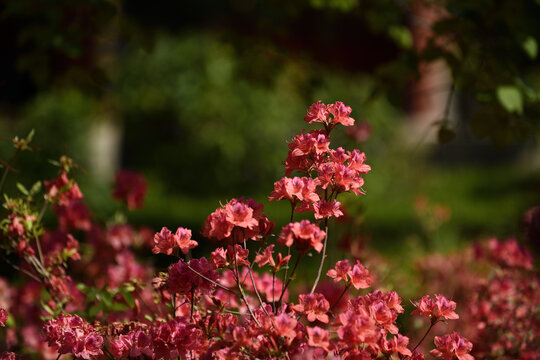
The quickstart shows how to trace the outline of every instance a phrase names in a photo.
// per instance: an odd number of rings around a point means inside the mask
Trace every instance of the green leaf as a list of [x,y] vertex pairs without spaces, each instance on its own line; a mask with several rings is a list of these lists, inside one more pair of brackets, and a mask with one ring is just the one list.
[[21,183],[17,182],[16,185],[19,190],[22,193],[27,196],[29,195],[29,192],[28,191]]
[[135,286],[131,283],[127,283],[123,284],[123,289],[129,292],[132,292],[136,290]]
[[522,46],[524,50],[529,56],[531,59],[535,59],[537,57],[538,53],[538,45],[536,39],[531,36],[529,36],[523,41]]
[[400,47],[406,49],[410,49],[413,43],[413,39],[410,31],[407,27],[403,26],[399,26],[395,25],[390,27],[388,31],[389,37],[393,39]]
[[67,250],[68,249],[63,249],[63,251],[62,256],[64,261],[65,261],[71,257],[71,256],[77,252],[77,249],[73,249]]
[[35,134],[35,129],[32,129],[29,133],[27,137],[26,138],[27,141],[30,142],[31,142]]
[[505,109],[508,113],[514,113],[523,114],[523,99],[521,93],[517,87],[513,86],[499,86],[497,89],[497,98],[500,103]]
[[42,302],[42,306],[47,313],[49,313],[49,314],[54,316],[54,312],[47,304],[43,303]]
[[122,295],[124,298],[126,302],[129,306],[131,308],[133,308],[135,305],[135,301],[133,296],[130,292],[126,291],[122,290],[124,291],[121,291]]
[[88,316],[92,318],[96,316],[101,310],[101,306],[97,305],[95,305],[91,307],[90,308],[88,311]]
[[145,314],[144,317],[145,319],[151,322],[153,322],[153,320],[152,316],[148,315],[150,314]]
[[40,181],[36,181],[38,182],[34,183],[30,190],[30,195],[34,195],[38,193],[41,189],[42,183]]
[[9,315],[6,322],[6,327],[15,327],[15,321],[12,315],[10,313]]

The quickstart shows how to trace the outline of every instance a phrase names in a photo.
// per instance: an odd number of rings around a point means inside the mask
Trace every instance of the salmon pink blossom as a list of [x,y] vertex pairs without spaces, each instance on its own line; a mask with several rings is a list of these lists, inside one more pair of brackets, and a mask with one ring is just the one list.
[[363,266],[358,259],[349,274],[352,285],[357,289],[362,289],[370,287],[373,279],[369,270],[363,267]]
[[294,246],[301,252],[305,252],[312,248],[319,252],[322,250],[323,246],[322,241],[327,234],[316,225],[308,221],[310,220],[303,220],[299,222],[290,223],[283,228],[278,240],[279,243],[288,247]]
[[179,247],[183,254],[188,254],[189,250],[197,246],[198,244],[197,242],[191,239],[192,234],[191,230],[183,228],[184,227],[179,227],[176,232],[175,235],[176,245]]
[[318,202],[313,204],[314,211],[314,215],[315,219],[329,218],[333,216],[337,218],[344,215],[340,208],[341,203],[336,200],[328,201],[322,199]]
[[445,360],[450,360],[455,357],[459,360],[474,360],[473,356],[469,354],[473,347],[472,343],[455,332],[451,334],[447,334],[442,336],[435,336],[434,341],[436,349],[430,351],[430,354],[435,357],[443,358]]
[[308,345],[314,347],[319,347],[323,349],[328,352],[330,344],[329,339],[329,332],[317,326],[313,327],[307,327]]
[[345,281],[346,283],[349,282],[349,273],[351,270],[351,268],[348,260],[342,260],[337,262],[334,268],[329,270],[326,275],[335,280],[334,281],[334,282]]
[[320,100],[316,103],[312,104],[308,110],[304,120],[309,123],[327,123],[329,119],[329,114],[326,105]]
[[314,293],[312,294],[303,294],[299,295],[299,304],[292,306],[294,310],[307,316],[308,321],[312,322],[316,321],[320,321],[324,323],[329,323],[329,318],[327,314],[330,309],[330,304],[322,294],[318,293]]
[[333,115],[333,124],[341,124],[344,126],[350,126],[354,125],[354,119],[350,117],[352,111],[351,107],[347,106],[341,101],[337,101],[335,104],[331,104],[327,106],[328,111]]

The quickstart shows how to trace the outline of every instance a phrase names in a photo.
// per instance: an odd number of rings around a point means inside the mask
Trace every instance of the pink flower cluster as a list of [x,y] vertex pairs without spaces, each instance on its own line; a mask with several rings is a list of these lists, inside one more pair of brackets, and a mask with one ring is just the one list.
[[44,181],[47,196],[50,201],[58,204],[62,206],[66,206],[70,201],[81,199],[83,196],[81,191],[76,183],[68,178],[67,174],[64,170],[59,177],[48,181]]
[[498,241],[496,238],[492,238],[487,242],[487,246],[482,247],[481,245],[476,246],[477,257],[485,257],[502,267],[515,267],[529,270],[533,269],[533,260],[532,256],[528,251],[518,244],[515,238],[510,238],[503,242]]
[[430,353],[432,356],[449,360],[455,357],[459,360],[474,360],[473,356],[469,354],[473,347],[472,343],[455,332],[440,337],[435,335],[434,341],[436,346],[436,349],[431,350]]
[[[418,349],[425,336],[414,347],[398,326],[398,318],[404,311],[402,300],[396,291],[363,291],[374,284],[373,266],[369,270],[358,260],[341,260],[325,273],[331,280],[317,288],[321,276],[329,265],[325,264],[329,217],[342,217],[344,210],[337,198],[342,193],[363,194],[364,175],[371,170],[364,153],[330,148],[330,133],[337,125],[352,126],[351,108],[338,101],[328,106],[319,101],[308,109],[305,119],[309,124],[322,124],[323,129],[304,132],[292,139],[285,165],[287,176],[276,182],[269,200],[287,200],[291,206],[290,219],[276,237],[273,224],[263,212],[263,206],[252,199],[235,198],[222,205],[207,217],[201,234],[207,238],[222,241],[209,257],[191,259],[190,250],[200,244],[192,238],[192,231],[181,226],[174,232],[165,227],[156,233],[148,229],[136,229],[123,222],[102,226],[92,222],[77,185],[63,173],[56,179],[46,183],[47,197],[53,204],[60,223],[57,231],[47,231],[36,240],[35,253],[24,252],[24,257],[31,260],[21,268],[35,280],[18,292],[16,300],[4,301],[0,285],[0,324],[5,325],[8,316],[2,308],[9,308],[14,318],[26,318],[28,324],[17,333],[11,331],[9,348],[14,348],[18,338],[23,338],[27,346],[47,359],[66,354],[82,359],[128,358],[177,359],[349,359],[425,359]],[[502,280],[486,291],[491,297],[486,303],[479,298],[474,314],[487,330],[499,330],[493,323],[492,312],[515,310],[510,306],[521,299],[504,292],[511,287]],[[458,318],[455,302],[438,294],[420,298],[414,312],[432,319],[428,331],[442,320]],[[142,206],[146,185],[143,177],[131,172],[120,172],[116,179],[114,197],[127,203],[130,209]],[[456,333],[435,338],[436,347],[430,354],[446,359],[472,360],[472,344]],[[1,226],[9,240],[22,237],[37,220],[29,213],[15,208]],[[310,277],[311,272],[296,272],[300,260],[312,255],[321,260],[310,291],[303,287],[294,288],[290,286],[298,277]],[[155,254],[163,254],[175,259],[167,269],[157,274],[135,256],[151,250]],[[500,251],[497,245],[490,251],[510,268],[527,257],[511,246]],[[42,318],[58,313],[42,327],[48,347],[37,335],[42,325]],[[88,255],[70,230],[84,230],[75,234],[94,250]],[[313,212],[313,220],[294,220],[295,212]],[[515,314],[520,317],[531,316],[531,309],[523,307]],[[45,306],[36,301],[44,291],[48,292]],[[524,296],[533,297],[531,288],[521,287]],[[14,353],[4,353],[2,357],[12,359]],[[287,177],[297,170],[302,176]],[[85,320],[75,314],[84,314]]]
[[[339,102],[327,106],[320,101],[311,106],[305,118],[308,123],[320,123],[324,125],[324,130],[314,130],[295,136],[289,144],[289,150],[285,164],[285,177],[274,183],[274,189],[268,200],[279,200],[286,199],[290,202],[293,209],[300,213],[310,211],[314,213],[315,219],[324,219],[343,216],[341,205],[337,198],[340,193],[351,192],[357,195],[364,194],[362,187],[364,183],[363,175],[368,173],[371,169],[369,165],[365,164],[366,155],[357,150],[347,151],[340,147],[336,149],[330,149],[330,134],[337,124],[348,126],[354,125],[354,120],[350,118],[351,108]],[[303,177],[288,178],[295,171],[302,173]]]
[[186,263],[181,260],[169,268],[169,277],[167,283],[170,292],[182,294],[186,294],[197,291],[197,293],[208,294],[214,287],[213,283],[206,279],[209,279],[215,282],[218,278],[218,274],[205,257],[200,259],[193,259]]
[[326,235],[324,231],[320,229],[317,225],[313,224],[308,220],[302,220],[299,222],[290,223],[283,228],[279,236],[278,241],[280,244],[288,247],[295,246],[300,253],[304,253],[312,248],[321,253],[323,246],[322,242]]
[[319,100],[317,103],[311,105],[306,114],[304,120],[310,123],[321,123],[328,127],[334,127],[338,124],[341,124],[345,126],[350,126],[354,125],[354,119],[350,117],[352,111],[351,107],[347,106],[342,102],[338,101],[334,104],[326,105]]
[[227,239],[237,241],[240,239],[231,239],[234,235],[243,239],[248,239],[258,240],[266,237],[273,232],[274,227],[274,223],[268,219],[266,215],[262,213],[263,209],[263,205],[259,204],[253,199],[233,199],[209,215],[205,222],[203,230],[203,236],[220,240]]
[[[537,272],[532,271],[532,255],[526,250],[518,245],[515,239],[510,239],[505,242],[501,242],[495,239],[490,239],[483,251],[479,252],[480,256],[488,259],[498,267],[493,275],[483,281],[475,288],[469,303],[470,322],[474,325],[476,334],[473,339],[477,345],[476,353],[483,358],[508,360],[517,358],[528,360],[540,358],[540,313],[537,308],[540,303],[540,278]],[[477,252],[482,246],[476,246]]]
[[5,326],[5,324],[8,318],[8,313],[5,309],[1,308],[0,309],[0,326]]
[[57,319],[50,320],[46,323],[44,328],[46,337],[48,344],[56,350],[60,354],[72,354],[76,357],[87,359],[93,358],[97,356],[103,355],[102,347],[104,340],[102,336],[96,331],[94,327],[76,315],[65,315],[61,314]]
[[334,280],[334,282],[344,281],[347,286],[352,285],[357,289],[361,289],[368,288],[373,281],[373,279],[370,272],[357,260],[355,265],[351,268],[348,260],[341,260],[336,263],[335,267],[327,272],[327,276],[328,276]]
[[144,198],[148,188],[146,181],[142,175],[133,171],[127,170],[123,170],[116,173],[113,195],[114,198],[120,201],[124,201],[130,210],[144,207]]
[[435,301],[428,295],[423,296],[418,302],[414,304],[417,309],[411,313],[418,314],[429,317],[433,321],[440,319],[458,319],[459,315],[455,313],[456,303],[439,294],[435,295]]
[[147,327],[129,331],[128,333],[119,335],[117,339],[113,340],[110,345],[112,355],[117,359],[148,357],[156,359],[163,359],[192,358],[193,354],[201,354],[205,349],[204,332],[192,324],[188,324],[181,318],[177,318],[166,322],[154,322],[150,328]]
[[187,254],[189,250],[197,246],[198,244],[197,242],[191,239],[192,234],[191,230],[179,227],[174,235],[167,227],[163,227],[162,230],[154,235],[154,246],[152,252],[156,254],[161,253],[171,255],[175,248],[179,248],[182,252],[182,253]]

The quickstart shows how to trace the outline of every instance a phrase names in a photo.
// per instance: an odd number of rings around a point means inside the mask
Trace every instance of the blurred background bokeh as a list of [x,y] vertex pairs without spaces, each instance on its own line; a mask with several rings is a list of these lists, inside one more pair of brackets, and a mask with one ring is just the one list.
[[206,216],[222,202],[240,196],[253,197],[265,205],[265,212],[281,226],[289,216],[286,204],[267,202],[273,183],[285,174],[282,165],[287,153],[287,141],[310,126],[302,120],[309,105],[318,100],[328,103],[340,100],[352,107],[357,126],[335,132],[332,145],[364,151],[373,170],[365,178],[366,196],[343,199],[349,217],[345,226],[335,227],[335,242],[356,241],[360,249],[367,243],[389,257],[401,258],[405,252],[450,251],[472,240],[490,236],[513,236],[534,246],[534,240],[523,236],[522,222],[525,211],[540,202],[540,149],[537,142],[540,120],[539,2],[522,0],[431,1],[385,0],[301,0],[297,1],[259,0],[144,1],[136,0],[20,0],[3,2],[0,20],[0,159],[7,160],[12,152],[10,138],[35,130],[36,152],[23,154],[11,165],[22,171],[8,179],[13,190],[17,181],[29,186],[39,179],[54,178],[56,169],[47,162],[67,153],[85,169],[76,175],[95,218],[107,221],[118,208],[109,195],[116,170],[129,169],[143,173],[150,184],[145,208],[131,213],[129,221],[154,228],[185,226],[198,232]]

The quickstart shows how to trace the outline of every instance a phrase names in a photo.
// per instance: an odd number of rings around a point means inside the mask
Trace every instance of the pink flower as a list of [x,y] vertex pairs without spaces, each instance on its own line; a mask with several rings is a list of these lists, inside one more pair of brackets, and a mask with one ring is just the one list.
[[62,173],[58,178],[48,181],[44,181],[45,188],[47,193],[47,197],[52,201],[57,203],[60,205],[66,205],[69,201],[74,200],[80,200],[83,196],[77,184],[72,180],[68,179],[66,171]]
[[418,308],[411,314],[418,314],[430,317],[431,318],[437,320],[440,318],[449,319],[458,319],[459,315],[454,311],[456,307],[456,303],[447,299],[447,298],[439,294],[435,294],[436,302],[428,295],[423,296],[417,304],[414,305]]
[[227,238],[231,235],[232,230],[234,226],[227,220],[227,216],[225,211],[223,208],[219,208],[208,216],[205,222],[203,230],[203,236],[210,238],[215,238],[219,240]]
[[273,321],[275,325],[274,329],[276,334],[282,337],[286,337],[290,343],[296,336],[295,328],[297,324],[297,320],[291,317],[284,313],[280,313],[279,315],[273,317]]
[[16,360],[16,356],[15,353],[11,352],[9,352],[5,351],[5,352],[0,353],[0,360]]
[[326,105],[319,100],[317,103],[312,104],[308,110],[304,120],[309,123],[327,123],[329,119],[328,115],[328,111]]
[[[193,291],[204,295],[211,293],[215,285],[194,272],[181,260],[169,268],[169,277],[167,284],[171,293],[187,294]],[[218,274],[210,263],[204,257],[200,259],[192,259],[187,263],[191,268],[212,281],[216,282],[218,278]]]
[[171,255],[173,251],[174,246],[176,243],[175,235],[173,235],[171,231],[167,228],[163,227],[160,232],[156,233],[154,236],[154,246],[152,252],[156,254],[161,253]]
[[118,200],[126,202],[130,210],[144,207],[144,199],[148,187],[145,179],[141,174],[128,170],[118,171],[116,175],[113,193],[113,197]]
[[363,266],[358,259],[349,274],[351,281],[352,285],[357,289],[361,289],[368,288],[373,281],[373,277],[372,279],[371,274],[367,269],[363,267]]
[[317,184],[309,177],[299,177],[289,178],[285,177],[274,183],[274,190],[268,200],[276,200],[287,199],[294,204],[300,201],[307,201],[314,202],[319,201],[319,197],[315,192]]
[[191,239],[192,234],[191,230],[180,227],[176,231],[175,235],[176,245],[180,248],[183,254],[187,254],[188,253],[190,249],[195,248],[198,244],[197,242]]
[[229,265],[229,263],[227,259],[227,252],[224,248],[220,247],[219,247],[211,253],[210,258],[210,263],[217,269],[225,267]]
[[134,232],[130,225],[124,224],[122,225],[114,225],[109,227],[106,234],[107,240],[110,245],[116,250],[120,250],[129,247],[133,242],[134,236]]
[[45,333],[49,346],[53,347],[60,354],[72,354],[76,357],[80,357],[85,359],[89,359],[95,356],[103,355],[102,347],[103,345],[103,338],[99,333],[94,330],[93,326],[88,323],[76,315],[61,315],[56,319],[49,320],[45,325]]
[[400,334],[396,334],[398,335],[388,340],[382,338],[382,347],[383,351],[390,354],[393,353],[398,353],[405,356],[412,356],[412,352],[408,348],[409,338]]
[[330,309],[330,304],[322,294],[318,293],[314,293],[312,294],[303,294],[299,295],[299,304],[293,306],[293,309],[298,312],[305,314],[310,322],[316,321],[320,321],[324,323],[328,323],[329,319],[327,314]]
[[316,326],[312,328],[310,327],[306,327],[308,338],[308,345],[314,347],[318,347],[322,348],[326,351],[329,351],[330,342],[329,341],[329,332]]
[[352,111],[351,107],[344,105],[344,103],[338,100],[335,104],[331,104],[327,106],[328,111],[333,115],[333,123],[336,124],[340,123],[344,126],[350,126],[354,125],[354,119],[350,117]]
[[333,161],[337,163],[343,164],[344,163],[350,158],[350,155],[346,153],[344,149],[341,147],[337,148],[339,149],[334,150],[330,150],[330,156],[332,160]]
[[397,317],[397,315],[393,312],[391,310],[384,301],[380,300],[374,302],[370,304],[369,308],[371,316],[376,320],[379,325],[388,331],[393,334],[398,334],[398,328],[394,323]]
[[18,216],[15,214],[11,214],[7,217],[10,222],[9,227],[8,225],[8,230],[11,235],[16,237],[20,237],[24,235],[25,229],[23,224],[20,220]]
[[[238,229],[238,231],[234,232],[235,240],[240,241],[244,239],[249,239],[259,240],[268,236],[273,231],[274,223],[267,218],[262,212],[263,206],[257,203],[252,199],[245,200],[242,198],[238,199],[233,199],[229,202],[215,211],[207,217],[203,229],[203,236],[210,238],[217,238],[218,240],[227,239],[233,236],[233,229]],[[240,234],[243,239],[236,239]]]
[[274,273],[278,271],[283,265],[287,264],[291,257],[291,255],[284,256],[280,253],[278,253],[276,261],[274,259],[272,255],[273,253],[274,244],[270,244],[261,254],[256,255],[254,262],[258,264],[259,267],[269,264],[273,269]]
[[224,210],[225,210],[226,220],[234,226],[252,229],[258,225],[258,221],[253,217],[253,209],[247,205],[235,199],[226,204]]
[[334,282],[345,281],[346,283],[349,281],[348,274],[350,272],[351,268],[348,260],[340,260],[342,261],[338,261],[333,269],[328,270],[327,274],[330,278],[334,279]]
[[76,229],[85,231],[89,231],[91,227],[90,213],[88,208],[82,200],[70,200],[65,203],[66,204],[54,206],[53,210],[57,216],[60,230],[67,232],[70,229]]
[[133,345],[132,338],[132,334],[126,335],[121,334],[117,339],[111,341],[110,346],[110,351],[112,355],[116,358],[123,358],[127,357]]
[[[244,249],[241,245],[237,244],[233,244],[235,245],[229,245],[227,249],[227,255],[230,260],[229,263],[235,264],[234,263],[235,261],[237,266],[244,265],[245,265],[249,266],[250,264],[248,260],[247,259],[249,254],[249,250],[248,249]],[[235,247],[233,250],[233,246]]]
[[442,295],[436,293],[436,317],[440,318],[451,319],[458,319],[459,315],[454,311],[456,308],[456,303],[447,299]]
[[337,218],[344,215],[340,208],[341,203],[335,200],[329,202],[323,199],[318,202],[313,204],[315,214],[314,215],[315,219],[327,218],[333,216]]
[[432,298],[428,295],[424,295],[415,305],[417,309],[412,312],[411,314],[418,314],[430,317],[432,317],[434,313],[435,309],[435,303]]
[[311,223],[307,220],[303,220],[299,222],[290,223],[283,228],[278,240],[279,244],[290,247],[294,244],[300,252],[306,252],[312,247],[318,252],[322,251],[323,246],[322,242],[326,235],[327,234],[316,225]]
[[430,351],[430,354],[435,357],[439,357],[445,360],[450,360],[454,358],[454,355],[459,360],[474,360],[473,356],[469,354],[473,347],[472,343],[455,332],[451,334],[447,334],[442,336],[435,336],[434,341],[436,349]]
[[0,326],[4,327],[9,315],[7,311],[5,309],[1,308],[0,309]]
[[356,171],[361,174],[367,174],[371,169],[370,165],[365,164],[366,158],[366,157],[365,153],[360,153],[358,149],[353,150],[353,151],[350,156],[349,163],[349,168]]
[[367,141],[370,137],[372,132],[371,126],[366,122],[364,121],[360,121],[362,122],[357,122],[354,126],[347,128],[346,134],[353,140],[360,143],[363,142]]

